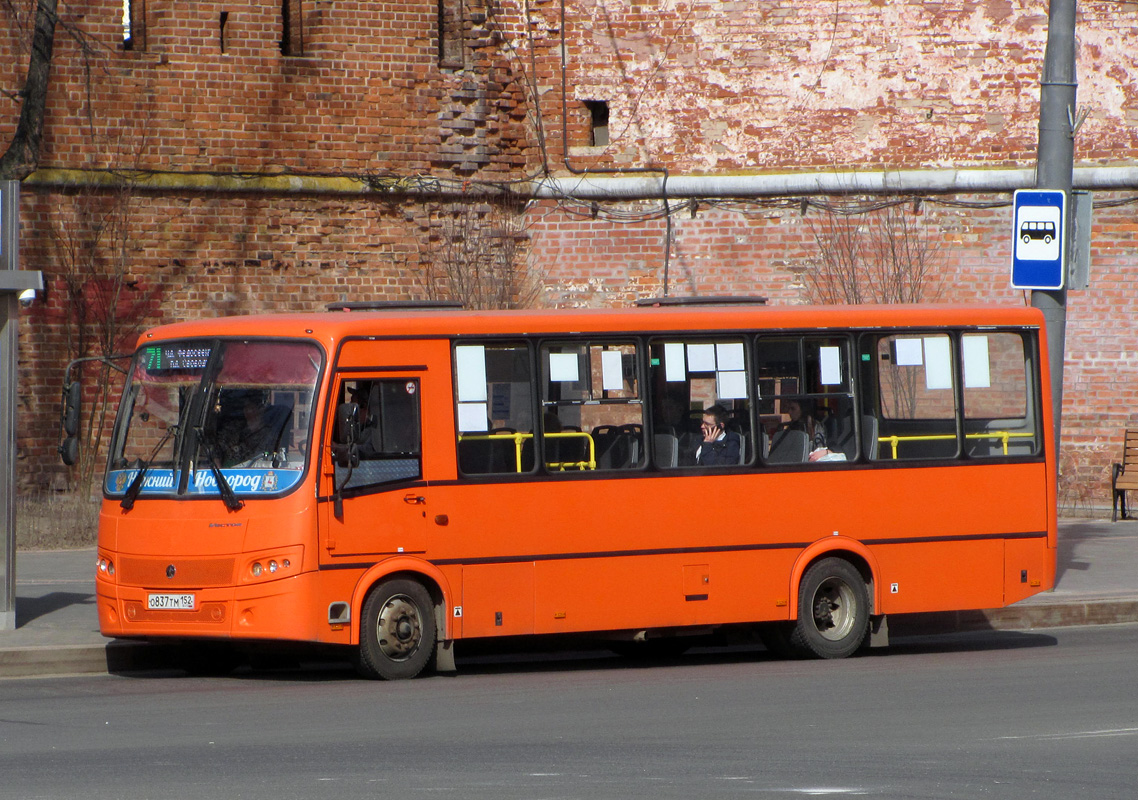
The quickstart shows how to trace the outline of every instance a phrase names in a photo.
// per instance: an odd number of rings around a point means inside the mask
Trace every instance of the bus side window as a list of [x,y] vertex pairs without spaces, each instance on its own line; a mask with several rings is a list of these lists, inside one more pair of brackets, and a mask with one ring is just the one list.
[[881,336],[877,340],[871,356],[876,368],[878,439],[878,459],[885,460],[939,459],[956,457],[959,452],[956,429],[953,350],[951,337],[943,333],[906,333]]
[[461,473],[468,475],[529,473],[535,469],[534,416],[534,396],[530,349],[526,343],[503,343],[471,344],[465,342],[454,347],[455,389],[458,464]]
[[760,398],[760,419],[770,450],[763,453],[771,463],[796,463],[820,461],[851,461],[857,458],[859,446],[855,421],[849,353],[851,345],[847,336],[759,336],[756,348],[756,367]]
[[417,479],[421,476],[421,434],[419,384],[418,379],[396,378],[371,380],[350,380],[343,382],[337,395],[341,402],[355,402],[359,408],[360,433],[357,447],[359,465],[349,468],[336,466],[336,484],[351,489]]
[[655,466],[663,468],[700,465],[703,440],[701,424],[704,413],[718,407],[726,418],[724,437],[735,440],[727,452],[738,453],[736,465],[753,463],[754,443],[746,347],[742,340],[669,339],[651,342],[649,352],[653,416],[652,423],[652,440]]
[[542,449],[545,468],[552,473],[635,468],[644,464],[646,454],[643,430],[643,405],[641,397],[637,346],[633,343],[574,342],[545,344],[541,349],[542,393]]
[[1030,364],[1024,338],[1019,333],[1003,332],[964,333],[961,338],[961,355],[963,370],[964,423],[967,454],[976,457],[997,457],[1035,454],[1039,443],[1036,404],[1030,378]]

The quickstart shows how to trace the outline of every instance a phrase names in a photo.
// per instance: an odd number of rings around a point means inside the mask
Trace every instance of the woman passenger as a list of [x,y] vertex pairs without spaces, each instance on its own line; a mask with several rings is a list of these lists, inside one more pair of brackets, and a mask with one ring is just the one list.
[[813,402],[809,400],[785,399],[782,403],[782,409],[790,417],[789,421],[782,426],[783,429],[805,431],[810,441],[810,450],[809,459],[813,461],[829,454],[824,427],[820,421],[815,418]]

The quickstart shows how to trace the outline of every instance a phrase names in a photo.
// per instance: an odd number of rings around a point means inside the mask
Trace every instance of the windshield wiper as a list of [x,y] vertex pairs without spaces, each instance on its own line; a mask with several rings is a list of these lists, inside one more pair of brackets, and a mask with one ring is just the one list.
[[199,426],[194,428],[200,442],[204,445],[202,449],[205,454],[210,470],[214,477],[217,484],[219,493],[226,507],[232,511],[240,510],[244,506],[244,502],[237,497],[227,479],[221,471],[214,456],[214,450],[217,444],[215,439],[211,435],[207,435],[203,427]]
[[137,498],[141,491],[145,475],[152,464],[157,454],[166,443],[177,431],[179,426],[175,424],[168,427],[165,434],[155,447],[147,460],[140,461],[138,472],[122,498],[120,505],[123,509],[128,511],[132,509]]

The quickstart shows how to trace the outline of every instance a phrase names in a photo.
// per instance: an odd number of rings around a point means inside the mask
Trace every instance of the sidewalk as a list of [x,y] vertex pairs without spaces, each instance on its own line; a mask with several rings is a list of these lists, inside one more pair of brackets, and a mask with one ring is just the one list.
[[[1063,626],[1138,622],[1138,521],[1063,520],[1059,525],[1059,546],[1056,588],[1004,609],[896,616],[889,619],[890,635],[896,637],[969,630],[1023,630]],[[94,605],[94,548],[68,551],[21,552],[17,554],[16,630],[0,631],[0,678],[22,676],[101,672],[155,667],[154,660],[147,655],[161,652],[144,644],[107,640],[99,634]]]

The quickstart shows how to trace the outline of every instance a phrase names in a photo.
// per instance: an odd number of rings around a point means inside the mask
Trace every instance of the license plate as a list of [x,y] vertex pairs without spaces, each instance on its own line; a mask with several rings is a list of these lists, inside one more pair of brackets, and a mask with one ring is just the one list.
[[173,594],[165,593],[160,594],[148,594],[148,610],[180,610],[193,611],[195,607],[195,599],[194,594],[190,593]]

